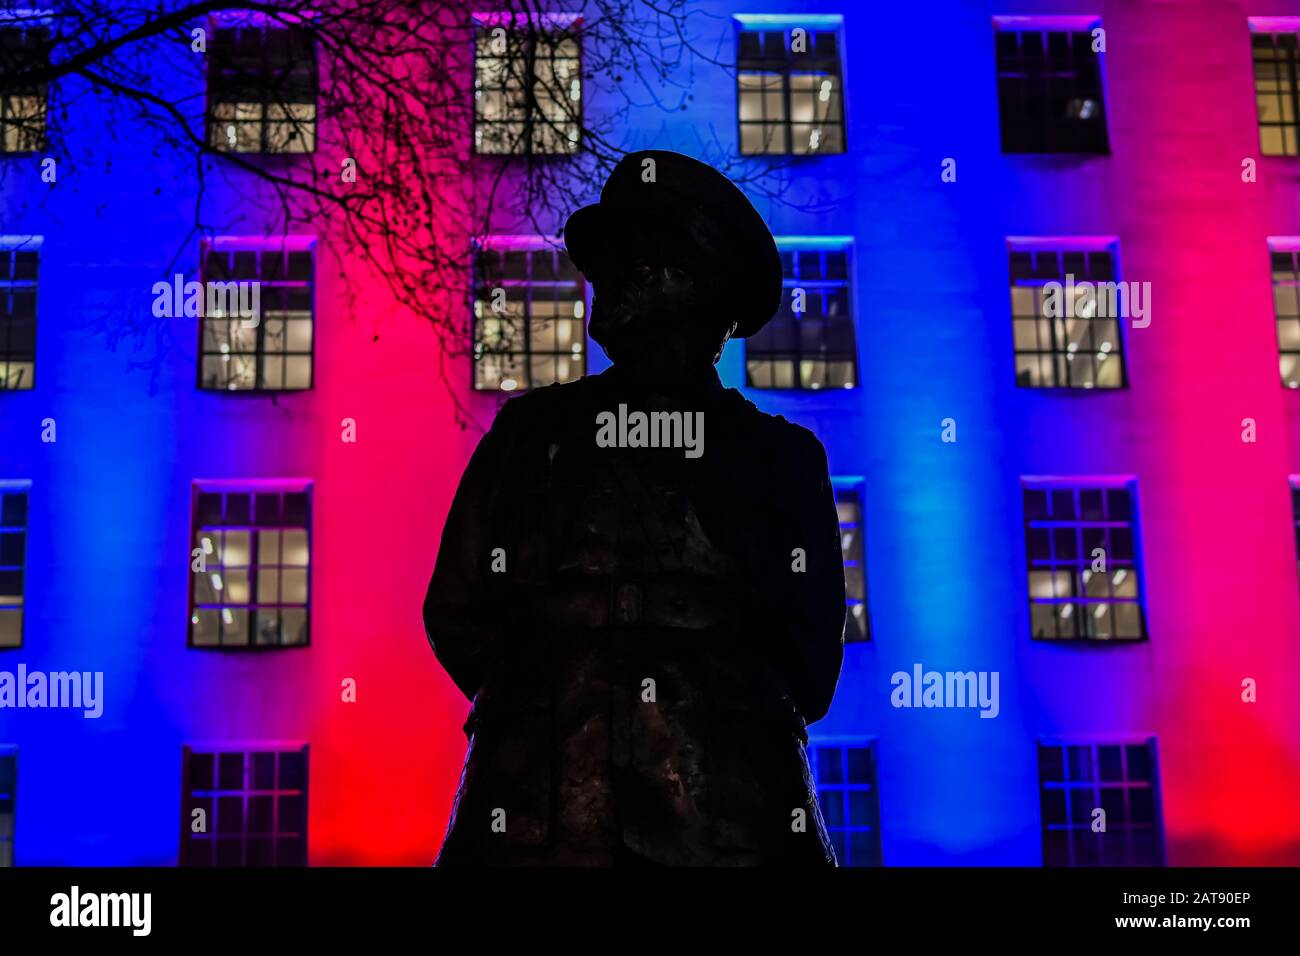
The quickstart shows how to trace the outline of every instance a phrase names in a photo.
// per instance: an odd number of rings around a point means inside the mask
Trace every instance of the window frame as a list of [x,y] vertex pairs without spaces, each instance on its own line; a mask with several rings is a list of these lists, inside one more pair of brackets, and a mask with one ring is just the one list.
[[[1256,125],[1260,155],[1268,158],[1293,159],[1300,155],[1300,17],[1268,16],[1246,18],[1250,40],[1249,52],[1252,71],[1252,89],[1256,110]],[[1276,94],[1279,108],[1288,97],[1293,119],[1289,122],[1282,120],[1265,123],[1260,112],[1260,97],[1266,95],[1259,92],[1257,66],[1260,60],[1257,55],[1260,45],[1256,38],[1271,38],[1272,62],[1278,65],[1280,73],[1285,65],[1288,75],[1286,83],[1289,88],[1285,93],[1280,89]],[[1279,130],[1282,152],[1269,152],[1264,139],[1265,128],[1275,128]],[[1278,37],[1291,35],[1295,41],[1295,47],[1286,58],[1281,58]],[[1289,153],[1286,149],[1288,131],[1294,148]]]
[[1290,474],[1288,478],[1288,490],[1290,494],[1292,515],[1292,530],[1296,545],[1297,571],[1297,579],[1300,584],[1300,474]]
[[[1039,824],[1042,868],[1083,868],[1093,866],[1166,866],[1166,852],[1158,744],[1156,735],[1152,733],[1127,734],[1071,735],[1039,736],[1035,741],[1035,770],[1039,800]],[[1072,787],[1069,752],[1070,747],[1086,747],[1090,749],[1089,779],[1077,782],[1091,784],[1093,809],[1103,805],[1102,789],[1121,790],[1126,794],[1125,807],[1129,807],[1128,790],[1149,789],[1152,794],[1152,819],[1150,824],[1155,860],[1118,863],[1105,862],[1103,837],[1111,832],[1111,818],[1107,813],[1106,833],[1092,833],[1090,813],[1087,822],[1074,821],[1068,795],[1075,790],[1085,790],[1083,786]],[[1074,833],[1079,831],[1097,838],[1098,863],[1076,862],[1074,840],[1067,840],[1069,863],[1048,862],[1048,834],[1054,832]],[[1151,770],[1150,780],[1136,782],[1146,786],[1135,786],[1128,774],[1128,747],[1146,747]],[[1102,781],[1100,751],[1101,747],[1121,747],[1123,759],[1123,775],[1115,786],[1115,781]],[[1067,790],[1065,823],[1048,824],[1045,794],[1051,790]],[[1046,749],[1062,749],[1063,780],[1058,781],[1044,780],[1043,753]],[[1130,819],[1121,824],[1125,832],[1146,828],[1133,826]]]
[[[27,613],[28,609],[28,555],[31,532],[31,505],[32,481],[25,479],[0,479],[0,532],[9,534],[19,532],[23,535],[21,562],[17,565],[3,565],[3,570],[16,570],[21,577],[22,589],[19,595],[20,603],[16,605],[4,604],[0,610],[7,614],[17,608],[19,620],[18,629],[18,642],[14,644],[0,644],[0,652],[22,649],[25,645]],[[24,522],[21,526],[4,524],[2,501],[7,495],[20,493],[24,496]]]
[[[44,242],[43,236],[29,235],[0,235],[0,254],[7,254],[10,264],[8,277],[0,273],[0,295],[11,296],[14,290],[30,285],[33,299],[31,367],[31,384],[21,388],[11,388],[6,385],[9,375],[9,366],[23,363],[23,355],[9,351],[12,331],[8,323],[14,321],[10,318],[0,319],[0,371],[0,394],[35,391],[38,350],[41,255]],[[35,258],[35,275],[29,280],[16,279],[17,265],[16,255],[20,253],[31,253]]]
[[[1279,381],[1283,388],[1289,391],[1300,389],[1300,236],[1269,236],[1267,242],[1269,257],[1269,273],[1275,342],[1278,350],[1278,367]],[[1282,317],[1278,313],[1278,297],[1279,283],[1276,277],[1276,259],[1281,256],[1287,256],[1290,261],[1290,271],[1296,274],[1297,278],[1291,286],[1297,314]],[[1293,347],[1283,347],[1282,324],[1283,319],[1290,320],[1298,336],[1297,344]],[[1296,376],[1293,383],[1282,374],[1282,363],[1288,356],[1294,360]]]
[[[10,150],[5,148],[6,133],[11,123],[8,112],[6,100],[23,95],[32,95],[16,91],[5,96],[0,95],[0,157],[16,157],[33,156],[50,148],[49,127],[49,117],[51,110],[51,96],[53,84],[48,81],[40,85],[39,98],[42,104],[38,141],[29,149],[18,149]],[[53,13],[46,10],[0,10],[0,32],[11,31],[23,34],[34,33],[44,34],[46,45],[51,45],[50,30],[53,23]],[[47,66],[50,61],[49,48],[44,51],[43,61]],[[21,120],[15,126],[21,129]]]
[[[581,14],[554,12],[511,13],[507,12],[471,13],[471,110],[472,124],[470,142],[472,155],[479,158],[561,160],[575,156],[584,151],[586,136],[585,119],[588,88],[585,68],[584,20]],[[528,30],[525,42],[527,64],[536,63],[536,33],[572,33],[577,46],[577,74],[579,82],[579,106],[573,118],[577,133],[572,149],[563,151],[539,151],[533,147],[533,134],[540,111],[534,91],[537,80],[535,68],[529,69],[526,77],[524,117],[520,120],[503,119],[481,120],[479,110],[479,91],[478,42],[481,31],[499,28],[517,32],[522,26]],[[518,122],[523,123],[522,149],[505,151],[485,151],[480,148],[480,121],[494,125]]]
[[[230,528],[247,531],[249,535],[248,575],[249,598],[248,602],[214,605],[215,609],[240,608],[247,614],[247,642],[241,644],[223,643],[219,632],[217,644],[195,643],[196,616],[203,608],[196,592],[198,573],[189,566],[186,637],[186,649],[208,652],[234,653],[287,651],[310,647],[312,643],[313,555],[314,483],[309,479],[195,480],[191,485],[190,532],[191,564],[202,526],[200,509],[201,495],[221,494],[224,514],[227,497],[232,494],[246,494],[249,498],[249,521],[247,525],[219,525],[223,532]],[[306,540],[305,599],[303,603],[277,601],[270,605],[278,609],[279,627],[283,628],[282,610],[301,608],[304,612],[304,641],[293,643],[257,643],[256,638],[257,611],[264,606],[257,601],[256,572],[263,567],[257,553],[260,541],[254,536],[261,531],[304,530]],[[305,493],[307,514],[303,525],[280,524],[262,527],[256,520],[256,495],[261,494],[280,494],[282,502],[285,494]],[[285,567],[298,567],[281,563],[269,566],[281,573]],[[215,546],[211,554],[219,554]]]
[[[589,283],[573,263],[564,247],[544,236],[494,234],[479,238],[471,244],[469,345],[470,351],[469,385],[472,393],[486,395],[516,395],[552,384],[564,384],[580,380],[588,375],[590,349],[587,333],[592,291]],[[476,309],[481,288],[495,288],[480,285],[480,255],[489,254],[524,253],[527,257],[527,278],[502,280],[513,288],[523,288],[527,294],[525,300],[526,310],[522,320],[523,351],[485,353],[520,357],[529,381],[510,389],[479,386],[478,379],[480,356],[478,348],[481,317]],[[535,354],[532,347],[533,257],[539,251],[554,255],[557,268],[567,259],[573,268],[575,285],[579,294],[573,301],[582,303],[583,314],[564,321],[576,322],[578,333],[575,344],[581,343],[580,363],[582,371],[574,378],[536,384],[532,380],[532,360]],[[535,353],[556,360],[567,355],[572,359],[575,354],[552,351]],[[557,291],[566,281],[557,279],[550,282]]]
[[[7,815],[9,819],[9,834],[5,835],[4,828],[0,826],[0,847],[8,845],[8,859],[6,863],[5,853],[0,852],[0,869],[15,867],[18,772],[18,746],[11,744],[0,744],[0,768],[7,763],[10,769],[11,786],[8,792],[0,786],[0,819]],[[6,815],[2,806],[7,802],[11,807]],[[4,780],[5,774],[0,770],[0,781]]]
[[[1030,133],[1032,149],[1008,149],[1007,138],[1009,124],[1004,112],[1002,85],[1004,73],[999,35],[1037,33],[1043,35],[1044,65],[1051,65],[1052,59],[1048,52],[1048,34],[1087,34],[1091,40],[1092,31],[1104,28],[1103,17],[1090,15],[1015,15],[993,17],[995,99],[998,107],[1000,152],[1007,156],[1068,157],[1106,157],[1112,154],[1109,130],[1107,102],[1106,55],[1104,51],[1095,52],[1097,79],[1096,90],[1099,100],[1100,148],[1083,150],[1059,147],[1061,125],[1049,123],[1040,131]],[[1076,85],[1070,92],[1081,92]],[[1018,50],[1024,46],[1018,41]]]
[[[771,328],[771,323],[781,320],[794,290],[811,286],[831,291],[842,285],[848,313],[842,320],[851,333],[853,345],[851,357],[853,384],[845,386],[812,384],[803,385],[802,363],[806,361],[821,361],[828,365],[846,361],[845,355],[830,353],[803,352],[800,323],[804,320],[790,310],[795,349],[788,353],[769,351],[752,361],[769,363],[774,373],[779,364],[788,363],[792,365],[794,386],[768,386],[755,384],[750,368],[752,336],[744,341],[743,365],[746,389],[768,392],[806,395],[857,391],[862,388],[857,295],[855,277],[856,260],[854,239],[850,236],[779,236],[774,238],[783,261],[781,305],[769,324],[756,335],[760,336]],[[802,276],[792,277],[785,274],[784,256],[790,255],[798,272],[798,256],[802,253],[816,253],[821,255],[823,277],[809,280]],[[825,278],[825,254],[840,253],[844,258],[844,279],[840,280]],[[830,317],[822,315],[822,322],[830,322]],[[829,337],[823,329],[822,341]]]
[[[1029,632],[1031,640],[1051,644],[1132,646],[1148,642],[1151,638],[1147,615],[1147,584],[1143,551],[1137,477],[1132,475],[1084,475],[1080,476],[1021,476],[1019,486],[1024,538],[1026,596],[1029,614]],[[1031,576],[1036,570],[1055,574],[1067,569],[1082,574],[1092,562],[1081,552],[1072,564],[1052,562],[1035,566],[1028,542],[1029,532],[1037,527],[1030,522],[1053,522],[1049,527],[1068,527],[1078,529],[1081,543],[1084,528],[1099,526],[1125,525],[1110,519],[1095,520],[1079,517],[1079,508],[1074,519],[1057,523],[1053,518],[1031,519],[1025,504],[1029,490],[1043,490],[1050,497],[1053,492],[1068,491],[1073,493],[1076,506],[1083,491],[1122,490],[1128,493],[1129,517],[1127,524],[1132,538],[1131,566],[1137,579],[1134,599],[1117,600],[1112,592],[1108,597],[1089,600],[1086,593],[1067,595],[1062,599],[1034,599]],[[1077,633],[1071,636],[1039,636],[1034,633],[1034,606],[1068,604],[1082,608],[1092,605],[1103,605],[1113,608],[1119,605],[1133,604],[1136,608],[1140,633],[1136,636],[1092,636]],[[1107,554],[1107,576],[1113,575],[1116,568],[1110,564],[1111,555]],[[1107,587],[1109,593],[1116,585],[1111,577]]]
[[[204,336],[209,317],[203,315],[197,319],[196,387],[201,393],[227,395],[265,396],[286,396],[311,392],[316,388],[316,356],[319,271],[316,252],[316,237],[297,235],[272,239],[248,236],[222,236],[200,241],[198,280],[204,287],[206,302],[207,264],[209,255],[215,253],[227,254],[253,253],[258,256],[258,278],[250,280],[231,279],[213,281],[255,281],[264,289],[288,288],[302,281],[284,279],[268,281],[261,277],[262,255],[279,253],[287,258],[292,253],[307,253],[311,262],[311,277],[307,282],[310,304],[311,348],[306,352],[268,352],[264,349],[267,310],[263,305],[256,329],[256,346],[253,352],[237,354],[252,355],[255,359],[254,386],[234,389],[209,386],[204,383],[204,357],[226,354],[205,349]],[[305,354],[308,360],[309,384],[304,387],[269,388],[261,384],[266,356],[301,356]]]
[[[855,603],[849,591],[848,558],[844,559],[846,594],[846,619],[844,637],[844,644],[870,644],[873,639],[869,594],[866,528],[865,479],[860,476],[831,476],[831,483],[838,511],[841,495],[851,495],[858,508],[858,519],[857,526],[859,559],[858,570],[860,574],[862,598],[857,603],[862,607],[861,636],[850,638],[849,634],[853,619],[852,609]],[[840,522],[841,546],[843,552],[844,522]]]
[[[1119,239],[1115,236],[1079,236],[1027,237],[1013,236],[1006,239],[1007,253],[1009,310],[1012,324],[1012,369],[1016,387],[1032,393],[1113,393],[1127,390],[1130,386],[1125,328],[1127,317],[1118,315],[1112,317],[1116,327],[1116,347],[1106,354],[1114,355],[1119,361],[1119,385],[1097,385],[1098,369],[1094,353],[1090,352],[1094,375],[1094,385],[1077,385],[1067,382],[1047,385],[1021,384],[1018,366],[1019,358],[1025,355],[1050,359],[1055,378],[1057,357],[1070,355],[1068,347],[1061,349],[1026,351],[1020,349],[1016,337],[1018,320],[1027,318],[1016,313],[1015,292],[1017,288],[1041,289],[1039,283],[1017,282],[1013,258],[1019,254],[1029,254],[1035,262],[1038,256],[1051,254],[1056,257],[1057,271],[1051,280],[1064,284],[1066,279],[1065,256],[1082,254],[1089,257],[1105,253],[1110,257],[1112,277],[1106,281],[1120,287],[1123,283]],[[1035,323],[1048,322],[1054,340],[1056,321],[1067,322],[1067,318],[1049,319],[1039,314],[1034,316]],[[1108,319],[1099,315],[1087,319],[1090,338],[1095,337],[1096,325]],[[1075,281],[1101,282],[1090,274],[1084,279]]]
[[[217,103],[235,103],[239,101],[219,100],[215,95],[221,83],[213,84],[215,70],[219,80],[221,65],[210,53],[205,68],[204,141],[206,149],[216,153],[240,156],[296,157],[315,154],[318,150],[321,113],[320,58],[315,34],[309,27],[310,15],[292,14],[292,19],[302,22],[289,22],[263,14],[243,11],[221,11],[209,17],[207,28],[213,45],[219,32],[230,31],[255,30],[262,33],[260,65],[257,85],[260,96],[261,117],[256,121],[258,129],[258,148],[246,150],[216,144],[220,137],[213,135],[223,121],[214,116]],[[267,36],[274,29],[290,34],[296,33],[307,38],[312,70],[312,95],[311,148],[299,150],[268,150],[268,132],[272,124],[289,122],[285,120],[272,120],[267,116],[270,106],[288,107],[289,103],[272,95],[273,91],[265,80],[276,73],[270,58]],[[280,72],[287,76],[293,72],[295,63],[290,59]],[[290,125],[296,130],[300,125],[294,120]],[[291,48],[293,41],[290,36],[286,42]]]
[[[270,796],[276,829],[272,831],[273,859],[278,858],[278,842],[283,839],[278,828],[280,799],[287,795],[300,797],[303,826],[295,838],[302,842],[302,862],[270,863],[267,868],[308,866],[310,857],[310,745],[305,739],[286,740],[254,740],[195,742],[182,744],[180,834],[177,858],[177,867],[205,868],[202,864],[187,862],[186,850],[191,841],[211,844],[207,868],[235,869],[261,865],[248,862],[250,836],[249,832],[250,802],[254,796]],[[199,792],[211,794],[213,812],[210,816],[208,832],[197,840],[191,828],[195,789],[191,782],[192,756],[213,755],[214,788],[199,788]],[[236,865],[217,862],[220,834],[220,798],[236,795],[241,799],[239,841],[241,862]],[[271,752],[276,758],[276,786],[268,790],[252,786],[254,755]],[[243,758],[243,786],[238,790],[220,787],[220,756],[240,753]],[[302,758],[302,787],[280,789],[279,784],[279,758],[286,754],[300,754]]]
[[[848,129],[848,93],[847,89],[844,21],[841,15],[738,15],[733,16],[735,61],[735,75],[733,87],[735,99],[736,154],[741,157],[789,157],[799,159],[843,155],[849,152]],[[791,109],[791,55],[789,34],[792,29],[805,29],[811,38],[816,33],[833,33],[836,38],[836,69],[834,75],[839,84],[840,104],[838,120],[821,124],[813,123],[808,125],[839,127],[841,148],[835,151],[821,150],[794,152],[794,122]],[[780,73],[783,114],[780,124],[784,135],[785,149],[775,151],[768,149],[758,152],[745,152],[743,132],[746,125],[768,126],[765,110],[763,120],[745,122],[741,120],[741,73]],[[785,54],[781,70],[741,69],[741,34],[781,32],[787,35],[783,47]]]
[[[858,865],[850,859],[838,859],[840,855],[837,848],[836,853],[839,864],[846,867],[878,867],[884,865],[880,802],[879,741],[877,737],[864,736],[810,735],[807,748],[814,792],[828,834],[835,843],[835,834],[844,834],[845,847],[849,847],[848,835],[857,832],[871,833],[871,846],[867,853],[874,853],[874,860]],[[846,779],[848,775],[848,749],[862,749],[868,751],[872,778],[869,783],[849,783],[845,780],[835,783],[824,783],[818,779],[819,754],[822,749],[836,749],[841,751],[840,757],[841,773]],[[847,794],[866,791],[870,794],[870,810],[872,818],[864,825],[851,823],[851,806]],[[824,789],[843,796],[844,823],[834,826],[827,820],[823,807],[822,793]],[[853,856],[850,851],[845,857]]]

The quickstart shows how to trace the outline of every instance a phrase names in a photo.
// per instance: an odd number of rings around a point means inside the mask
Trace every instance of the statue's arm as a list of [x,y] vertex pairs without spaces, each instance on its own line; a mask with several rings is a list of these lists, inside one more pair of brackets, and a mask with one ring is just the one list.
[[423,620],[428,640],[442,666],[467,698],[474,698],[491,669],[500,648],[504,621],[500,604],[494,600],[493,549],[505,546],[505,542],[492,540],[493,528],[499,526],[499,516],[494,514],[515,433],[510,402],[499,411],[490,429],[480,441],[463,474],[444,526],[436,561],[423,606]]
[[[825,450],[812,433],[801,430],[798,454],[788,500],[790,504],[782,551],[778,557],[786,587],[781,589],[777,617],[782,623],[784,649],[777,659],[784,659],[787,682],[805,720],[810,723],[823,718],[830,707],[843,661],[843,637],[846,611],[845,588],[838,516]],[[795,572],[792,551],[799,547],[806,555],[806,571]]]

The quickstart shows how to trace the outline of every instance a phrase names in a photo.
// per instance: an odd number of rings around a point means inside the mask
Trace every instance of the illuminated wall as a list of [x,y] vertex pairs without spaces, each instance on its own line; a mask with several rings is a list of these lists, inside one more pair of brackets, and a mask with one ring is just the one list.
[[[733,13],[842,15],[849,152],[795,166],[784,202],[754,196],[778,236],[851,236],[860,388],[832,393],[749,393],[758,406],[814,428],[827,446],[834,474],[863,477],[872,641],[850,647],[834,709],[813,734],[876,738],[883,859],[889,865],[1040,863],[1036,739],[1049,736],[1155,736],[1169,863],[1300,863],[1300,601],[1288,476],[1300,472],[1300,397],[1279,385],[1266,240],[1300,234],[1292,159],[1260,159],[1257,183],[1242,183],[1241,160],[1259,155],[1246,15],[1300,15],[1300,3],[1025,2],[938,2],[919,17],[907,5],[703,3],[694,28],[729,45]],[[113,159],[46,187],[34,159],[0,158],[0,234],[42,234],[36,390],[0,394],[0,479],[31,479],[25,646],[0,652],[0,669],[104,670],[108,705],[98,721],[67,711],[0,711],[0,742],[19,748],[16,863],[172,864],[177,856],[182,744],[229,740],[307,740],[311,755],[310,858],[312,863],[429,863],[437,850],[462,756],[464,702],[428,652],[418,614],[444,514],[477,434],[460,429],[437,374],[434,337],[361,274],[363,310],[348,316],[336,269],[317,266],[315,389],[274,399],[196,390],[192,320],[140,343],[99,322],[107,304],[147,309],[153,282],[198,265],[187,167],[154,159],[147,137],[103,142]],[[314,498],[311,648],[229,655],[187,648],[186,631],[191,485],[196,479],[311,478]],[[1057,645],[1029,639],[1020,476],[1132,475],[1137,479],[1149,641],[1121,646]],[[1129,388],[1109,393],[1039,392],[1014,385],[1006,239],[1013,236],[1117,236],[1123,277],[1153,283],[1153,324],[1125,332]],[[1107,32],[1104,72],[1111,156],[1087,158],[1006,156],[1000,150],[992,17],[1098,13]],[[668,117],[653,109],[629,116],[624,147],[671,146],[713,159],[711,143],[735,148],[735,85],[724,73],[699,67],[690,108]],[[925,668],[1000,672],[1000,715],[890,707],[890,674]],[[216,186],[203,201],[235,223],[243,212],[239,180]],[[742,349],[732,345],[722,363],[727,384],[743,383]],[[89,93],[83,134],[74,154],[99,140]],[[1258,702],[1241,702],[1242,679],[1258,681]],[[957,159],[957,182],[940,181],[943,159]],[[357,680],[357,703],[339,699],[344,678]],[[356,420],[356,444],[340,441],[342,419]],[[1258,442],[1240,440],[1245,417],[1257,420]],[[939,440],[946,418],[956,420],[957,442]],[[41,441],[43,420],[55,420],[57,442]],[[495,398],[472,396],[472,407],[490,414]]]

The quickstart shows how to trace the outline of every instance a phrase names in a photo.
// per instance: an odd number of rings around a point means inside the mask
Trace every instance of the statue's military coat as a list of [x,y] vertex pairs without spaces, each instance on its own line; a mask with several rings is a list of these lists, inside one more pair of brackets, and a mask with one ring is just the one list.
[[[462,476],[448,519],[424,606],[425,627],[438,660],[473,704],[465,728],[470,744],[439,864],[830,864],[834,862],[807,765],[805,725],[827,713],[841,667],[845,596],[836,507],[823,448],[811,431],[759,411],[736,391],[722,388],[715,371],[689,385],[646,384],[616,366],[601,374],[512,398],[502,407]],[[690,459],[683,448],[599,448],[597,418],[623,404],[631,411],[703,412],[703,455]]]

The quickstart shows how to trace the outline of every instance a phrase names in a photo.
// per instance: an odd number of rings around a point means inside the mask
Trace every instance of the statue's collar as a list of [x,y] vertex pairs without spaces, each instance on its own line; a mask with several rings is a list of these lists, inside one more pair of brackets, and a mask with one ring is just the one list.
[[723,386],[716,367],[711,364],[689,370],[657,368],[635,365],[615,364],[601,374],[623,387],[630,387],[670,395],[702,394],[723,391]]

